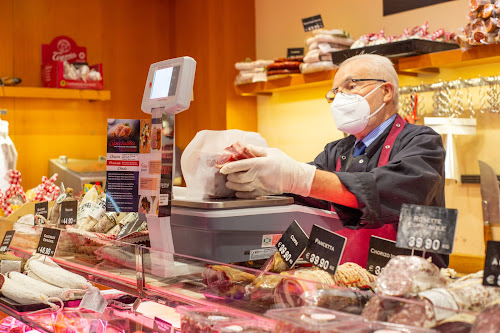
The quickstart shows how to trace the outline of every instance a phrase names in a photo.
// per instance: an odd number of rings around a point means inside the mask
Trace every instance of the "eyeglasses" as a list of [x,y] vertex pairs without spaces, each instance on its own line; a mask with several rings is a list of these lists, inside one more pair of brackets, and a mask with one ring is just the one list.
[[327,92],[326,96],[325,96],[328,102],[328,103],[332,103],[339,91],[347,93],[354,93],[358,91],[364,86],[367,86],[361,82],[372,81],[383,82],[387,82],[386,80],[380,79],[347,79],[336,88],[333,89]]

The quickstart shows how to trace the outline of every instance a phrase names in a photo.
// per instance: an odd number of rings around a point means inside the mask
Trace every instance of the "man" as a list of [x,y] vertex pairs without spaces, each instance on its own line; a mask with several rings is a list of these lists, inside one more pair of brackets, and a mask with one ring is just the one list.
[[[297,162],[278,149],[257,147],[249,147],[257,158],[232,162],[222,168],[221,172],[228,175],[227,187],[237,191],[236,195],[241,198],[252,198],[262,195],[288,193],[327,201],[331,209],[336,211],[345,228],[336,232],[348,238],[341,262],[352,261],[365,267],[370,236],[374,235],[395,240],[402,203],[444,207],[444,166],[445,152],[440,135],[428,127],[405,123],[398,113],[398,100],[399,80],[393,65],[387,58],[378,55],[364,54],[347,59],[340,67],[335,76],[332,89],[326,96],[331,105],[331,110],[338,129],[351,135],[343,139],[329,143],[311,164]],[[432,255],[434,262],[440,266],[448,266],[448,256]]]

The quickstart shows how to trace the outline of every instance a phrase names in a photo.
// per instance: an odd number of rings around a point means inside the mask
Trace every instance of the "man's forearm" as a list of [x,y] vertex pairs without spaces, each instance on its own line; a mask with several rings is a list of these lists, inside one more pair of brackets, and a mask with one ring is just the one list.
[[341,182],[337,175],[334,173],[321,170],[316,170],[314,178],[309,196],[319,199],[325,200],[345,206],[353,208],[359,208],[356,197],[350,192],[347,189]]

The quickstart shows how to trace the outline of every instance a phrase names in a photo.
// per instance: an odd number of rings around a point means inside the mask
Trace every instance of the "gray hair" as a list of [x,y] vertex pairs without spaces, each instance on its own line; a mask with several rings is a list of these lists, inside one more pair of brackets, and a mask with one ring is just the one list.
[[399,99],[399,79],[393,64],[389,59],[383,56],[378,55],[374,54],[360,54],[347,59],[340,65],[341,67],[345,64],[349,63],[353,61],[362,61],[362,64],[369,69],[369,70],[374,77],[372,78],[383,79],[389,82],[393,85],[394,89],[393,97],[393,101],[396,107],[398,107]]

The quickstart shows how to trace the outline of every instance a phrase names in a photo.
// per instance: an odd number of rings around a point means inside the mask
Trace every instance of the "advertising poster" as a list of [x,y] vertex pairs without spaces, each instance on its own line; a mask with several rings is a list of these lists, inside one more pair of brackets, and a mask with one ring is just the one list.
[[106,203],[106,211],[127,212],[137,212],[139,201],[138,193],[139,173],[140,165],[139,156],[141,133],[141,121],[133,119],[108,119],[107,142]]

